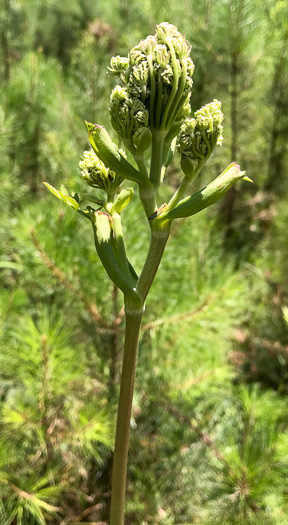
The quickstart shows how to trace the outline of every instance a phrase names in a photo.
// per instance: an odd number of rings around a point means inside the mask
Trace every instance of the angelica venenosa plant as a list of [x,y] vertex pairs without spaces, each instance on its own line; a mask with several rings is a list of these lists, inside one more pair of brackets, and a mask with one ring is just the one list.
[[[113,56],[108,69],[109,74],[118,78],[120,83],[111,92],[109,107],[112,125],[118,139],[134,158],[134,165],[129,162],[125,153],[116,146],[105,128],[98,124],[86,123],[91,150],[84,152],[80,164],[82,179],[95,190],[95,195],[89,194],[88,199],[102,208],[95,209],[91,206],[82,207],[81,200],[77,194],[69,195],[64,186],[57,190],[45,182],[52,193],[91,222],[93,230],[96,250],[110,278],[124,294],[126,325],[122,373],[116,433],[113,471],[110,525],[123,525],[124,521],[126,478],[130,420],[140,325],[146,299],[161,260],[169,235],[173,220],[194,215],[219,200],[237,180],[248,179],[236,163],[232,163],[213,181],[197,193],[191,193],[193,182],[205,165],[215,147],[222,144],[222,126],[223,116],[220,102],[216,100],[204,106],[191,115],[190,101],[193,81],[194,65],[190,55],[191,47],[183,35],[171,24],[165,22],[157,26],[155,35],[148,37],[130,50],[128,57]],[[139,194],[147,219],[147,226],[151,232],[150,246],[139,277],[127,258],[122,229],[122,211],[130,203],[133,196],[133,188],[120,189],[123,181],[135,181],[139,188]],[[180,156],[180,166],[183,174],[181,183],[169,202],[160,206],[157,200],[159,186],[164,182],[165,172],[175,153]]]

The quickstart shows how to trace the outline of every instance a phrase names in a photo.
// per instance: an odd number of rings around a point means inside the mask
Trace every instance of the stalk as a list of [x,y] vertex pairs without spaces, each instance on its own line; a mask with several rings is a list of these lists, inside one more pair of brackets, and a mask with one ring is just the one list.
[[126,311],[126,323],[124,353],[121,382],[119,404],[117,420],[114,456],[113,467],[112,488],[110,525],[124,525],[125,502],[127,467],[129,443],[130,423],[137,358],[140,327],[142,316],[142,311],[130,312]]
[[187,194],[191,189],[193,183],[198,176],[203,167],[204,163],[206,162],[199,162],[199,164],[194,173],[193,176],[187,177],[186,175],[183,179],[180,185],[170,200],[167,207],[167,211],[174,208]]
[[140,294],[144,301],[145,300],[150,289],[156,274],[162,258],[169,235],[170,231],[170,226],[169,224],[166,230],[161,230],[151,231],[151,238],[149,250],[136,288]]
[[164,140],[167,132],[158,131],[152,132],[152,153],[151,157],[150,176],[150,180],[153,184],[156,189],[157,189],[160,183],[161,175],[161,171],[163,163],[163,154]]
[[[128,452],[129,446],[130,423],[133,397],[140,329],[143,311],[136,310],[132,311],[126,309],[126,322],[124,352],[122,371],[119,403],[118,410],[113,467],[112,488],[110,525],[124,525],[126,485]],[[137,285],[137,289],[144,301],[150,289],[162,258],[163,253],[169,236],[169,230],[152,231],[152,229],[150,247]]]

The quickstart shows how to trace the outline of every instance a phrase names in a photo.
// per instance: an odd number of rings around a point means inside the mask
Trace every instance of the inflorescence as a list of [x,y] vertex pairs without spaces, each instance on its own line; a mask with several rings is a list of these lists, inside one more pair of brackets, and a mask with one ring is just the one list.
[[81,174],[82,178],[86,181],[89,186],[107,191],[115,189],[123,182],[123,179],[120,177],[103,163],[92,149],[88,151],[84,151],[79,166],[81,170]]
[[130,51],[128,58],[118,56],[111,59],[109,71],[111,75],[119,77],[125,86],[116,86],[111,95],[110,102],[111,123],[122,139],[132,140],[135,146],[139,146],[141,134],[138,130],[150,127],[151,131],[159,130],[168,131],[177,122],[181,121],[190,115],[191,109],[189,104],[193,80],[194,65],[190,55],[191,47],[182,34],[171,24],[165,22],[157,26],[155,36],[149,36]]

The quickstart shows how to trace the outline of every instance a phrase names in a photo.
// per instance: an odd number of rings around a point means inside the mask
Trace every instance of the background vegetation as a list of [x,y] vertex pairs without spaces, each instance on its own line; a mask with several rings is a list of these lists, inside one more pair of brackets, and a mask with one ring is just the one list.
[[[111,285],[95,253],[90,227],[49,195],[41,182],[45,180],[58,187],[60,182],[81,193],[78,163],[87,141],[83,118],[109,126],[108,105],[113,80],[105,72],[111,56],[126,52],[164,20],[175,24],[193,45],[192,58],[195,63],[193,111],[217,97],[223,104],[225,131],[223,148],[214,155],[199,185],[215,177],[230,161],[237,160],[255,182],[254,186],[243,183],[230,190],[222,203],[175,227],[148,302],[142,332],[133,415],[129,465],[127,525],[216,525],[288,525],[288,427],[287,412],[288,378],[288,245],[287,241],[288,151],[288,8],[285,0],[182,0],[118,0],[102,1],[78,0],[1,0],[0,20],[1,36],[0,147],[1,151],[0,292],[0,523],[7,525],[105,524],[108,519],[113,440],[123,337],[122,297]],[[136,198],[125,212],[128,252],[135,267],[140,269],[148,236],[142,210]],[[173,164],[167,175],[164,202],[181,177]]]

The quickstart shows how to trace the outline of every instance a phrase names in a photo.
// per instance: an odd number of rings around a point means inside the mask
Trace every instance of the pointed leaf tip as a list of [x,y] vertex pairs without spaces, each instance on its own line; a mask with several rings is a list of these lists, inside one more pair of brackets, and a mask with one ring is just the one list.
[[84,120],[85,124],[88,131],[88,132],[95,131],[97,129],[101,128],[105,129],[104,126],[103,126],[89,122],[85,119]]
[[73,197],[69,196],[68,192],[65,186],[61,185],[61,190],[58,190],[48,183],[47,182],[43,182],[43,183],[51,193],[61,201],[68,205],[68,206],[74,208],[77,212],[79,208],[79,204]]
[[252,179],[245,175],[246,176],[242,177],[242,181],[243,180],[250,182],[254,184],[254,181]]

